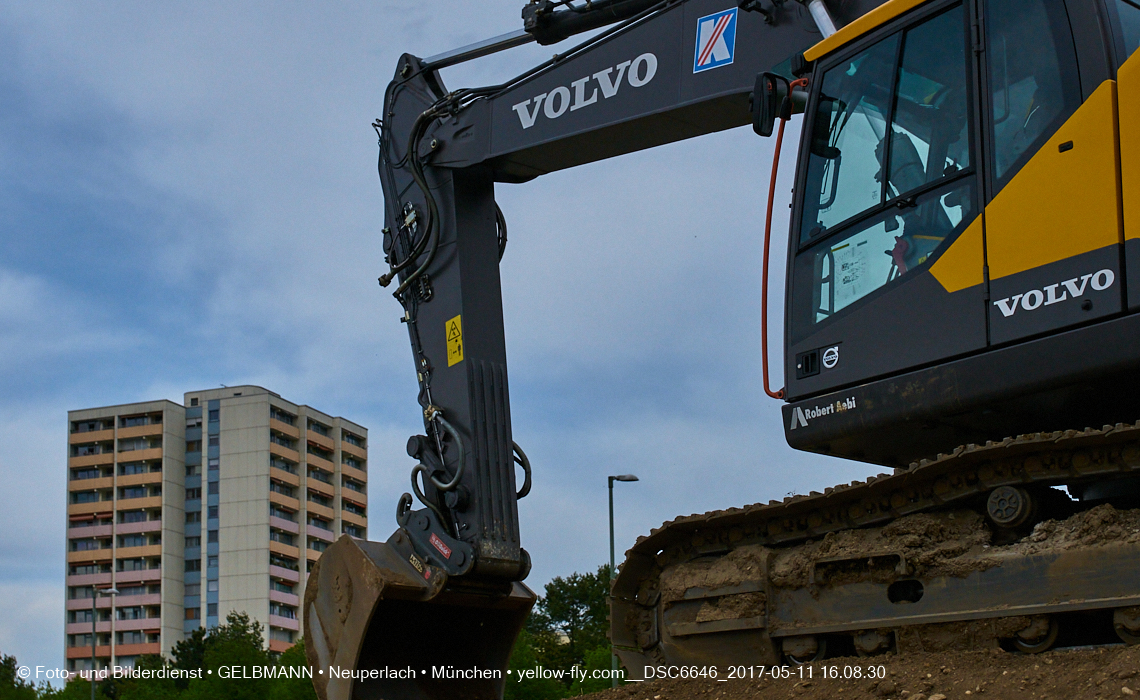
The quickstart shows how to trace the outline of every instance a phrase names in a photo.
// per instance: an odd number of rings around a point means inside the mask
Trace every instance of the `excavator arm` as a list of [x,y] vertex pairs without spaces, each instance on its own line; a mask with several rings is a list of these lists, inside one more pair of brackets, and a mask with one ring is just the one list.
[[[850,0],[829,13],[822,3],[709,0],[600,0],[582,5],[542,0],[523,9],[525,31],[426,60],[403,54],[385,96],[383,117],[375,123],[380,142],[379,172],[385,200],[384,252],[390,268],[380,279],[400,303],[417,375],[424,433],[409,439],[412,494],[404,494],[397,507],[398,528],[385,544],[343,537],[326,551],[310,573],[304,599],[305,643],[321,700],[356,698],[501,698],[507,661],[515,638],[536,597],[523,583],[531,564],[521,545],[517,503],[530,490],[531,466],[512,433],[499,268],[507,243],[506,223],[493,195],[495,182],[520,183],[554,171],[750,123],[750,100],[759,74],[782,64],[784,71],[822,36],[880,4],[875,0]],[[547,43],[609,25],[602,32],[500,86],[448,91],[439,73],[440,68],[531,40]]]

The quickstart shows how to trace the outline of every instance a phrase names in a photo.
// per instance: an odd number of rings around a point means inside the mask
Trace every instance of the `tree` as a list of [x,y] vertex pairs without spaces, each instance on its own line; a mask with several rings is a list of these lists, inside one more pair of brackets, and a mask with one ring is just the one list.
[[562,656],[568,667],[575,664],[584,665],[586,654],[599,646],[611,647],[607,638],[608,624],[608,599],[610,570],[608,565],[602,565],[595,574],[581,574],[576,572],[565,578],[555,577],[545,587],[546,595],[538,601],[536,621],[554,631],[562,633],[567,641]]
[[35,686],[19,677],[17,671],[19,664],[14,656],[0,655],[0,699],[7,700],[36,700],[37,694]]
[[[272,700],[317,700],[312,680],[308,678],[292,678],[282,677],[277,679],[273,689]],[[308,666],[303,638],[282,654],[278,660],[278,666],[283,667],[303,668]]]

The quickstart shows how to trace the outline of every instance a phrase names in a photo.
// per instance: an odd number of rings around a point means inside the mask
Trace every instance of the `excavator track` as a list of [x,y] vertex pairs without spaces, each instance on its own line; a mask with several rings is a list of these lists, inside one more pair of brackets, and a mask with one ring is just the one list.
[[[1102,530],[1123,513],[1137,516],[1137,528],[1116,528],[1094,545],[1003,547],[1000,543],[1046,538],[1032,528],[1035,523],[1072,516],[1085,507],[1048,488],[1065,485],[1073,492],[1140,476],[1140,422],[1092,429],[1030,434],[981,445],[966,445],[894,472],[779,501],[675,518],[640,539],[630,549],[612,588],[611,637],[631,679],[651,677],[656,666],[723,666],[797,662],[824,658],[827,639],[861,655],[917,648],[993,646],[1004,640],[1023,652],[1043,651],[1057,639],[1057,615],[1098,610],[1110,617],[1120,639],[1135,644],[1140,631],[1140,511],[1111,511]],[[1005,528],[994,525],[1016,509],[1027,516]],[[903,537],[906,522],[922,525]]]

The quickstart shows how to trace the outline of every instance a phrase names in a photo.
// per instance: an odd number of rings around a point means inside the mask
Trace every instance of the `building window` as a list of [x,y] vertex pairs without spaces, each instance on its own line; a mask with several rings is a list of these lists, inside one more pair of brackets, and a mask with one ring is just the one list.
[[82,491],[80,492],[76,492],[72,494],[71,502],[74,504],[78,504],[98,502],[100,499],[98,491]]
[[270,534],[270,540],[291,546],[294,546],[294,539],[292,535],[275,529],[271,529]]
[[271,480],[270,485],[270,491],[278,493],[288,497],[294,497],[294,489],[290,486],[276,482]]
[[274,431],[271,431],[270,438],[271,443],[277,444],[288,449],[295,449],[295,442],[287,437],[280,434]]
[[364,439],[351,433],[342,430],[342,441],[359,448],[364,448]]
[[364,539],[365,536],[363,528],[354,525],[344,524],[343,527],[343,533],[358,539]]
[[220,409],[209,409],[208,412],[208,422],[218,422],[220,418]]
[[131,511],[124,511],[120,513],[120,523],[127,523],[146,522],[147,518],[146,512],[143,510],[133,510]]
[[296,560],[288,557],[281,556],[271,552],[270,557],[270,565],[294,571],[298,571],[298,564]]
[[86,551],[97,550],[102,548],[99,541],[94,539],[80,539],[76,540],[71,540],[71,551]]
[[218,568],[218,557],[212,556],[207,558],[207,564],[208,568]]
[[217,617],[218,613],[218,603],[208,603],[207,608],[207,613],[208,617]]
[[196,572],[201,570],[201,559],[186,559],[185,562],[185,572]]
[[125,487],[120,489],[120,499],[124,500],[138,498],[143,498],[147,496],[147,488],[144,486],[139,486],[135,487]]
[[220,442],[219,441],[219,436],[215,435],[208,436],[208,446],[219,446]]
[[192,429],[201,428],[202,424],[202,420],[200,416],[187,418],[186,423],[186,429]]
[[199,476],[201,473],[201,469],[200,465],[191,465],[185,467],[186,476]]
[[141,631],[130,631],[126,632],[120,632],[116,634],[118,644],[141,644],[145,643],[145,633]]
[[119,541],[119,547],[131,547],[146,546],[146,536],[136,534],[134,535],[128,535],[120,536]]
[[270,589],[287,594],[294,594],[295,590],[293,586],[285,582],[275,579],[270,579]]
[[185,620],[196,620],[200,619],[200,608],[185,608]]
[[348,512],[362,517],[366,517],[366,508],[358,505],[346,500],[342,500],[342,509]]
[[122,620],[133,620],[144,619],[145,615],[142,606],[133,606],[129,607],[117,608],[117,619]]
[[201,540],[200,536],[195,536],[191,537],[185,537],[185,548],[193,548],[200,547]]
[[327,549],[328,545],[326,542],[319,540],[313,539],[308,540],[308,549],[319,552],[323,552]]
[[186,513],[185,521],[188,523],[197,523],[201,522],[201,511],[192,511]]
[[331,524],[330,522],[316,517],[310,517],[308,520],[308,524],[315,527],[332,532]]
[[219,469],[219,458],[208,458],[208,471],[215,471]]
[[219,582],[216,580],[212,580],[207,582],[207,592],[219,592]]
[[309,477],[331,485],[333,483],[331,474],[323,470],[316,468],[310,468],[307,473]]
[[119,559],[117,562],[117,570],[121,572],[128,571],[141,571],[147,569],[146,563],[143,558],[129,558],[125,559]]
[[308,423],[308,429],[323,436],[330,437],[330,428],[318,422],[310,420]]
[[208,482],[208,494],[214,495],[219,494],[219,482]]
[[277,627],[270,627],[270,639],[274,641],[279,641],[291,644],[293,643],[293,632],[289,630],[285,630]]
[[271,504],[270,507],[270,515],[273,517],[277,517],[292,522],[296,522],[296,514],[292,512],[283,509]]
[[100,470],[97,468],[93,468],[89,469],[82,469],[72,470],[72,480],[81,480],[86,479],[99,478],[101,474]]
[[199,440],[186,441],[186,452],[190,453],[201,452],[201,441]]
[[184,587],[184,595],[193,597],[200,595],[200,584],[186,584]]
[[289,619],[296,619],[295,607],[290,606],[274,602],[270,602],[270,614]]
[[211,506],[208,506],[208,519],[217,519],[219,516],[219,507],[215,505]]
[[218,543],[219,541],[218,530],[209,530],[208,533],[208,543]]
[[185,500],[201,500],[201,487],[196,487],[194,488],[187,488],[185,491]]
[[288,461],[271,455],[270,460],[270,466],[293,474],[297,473],[296,465]]

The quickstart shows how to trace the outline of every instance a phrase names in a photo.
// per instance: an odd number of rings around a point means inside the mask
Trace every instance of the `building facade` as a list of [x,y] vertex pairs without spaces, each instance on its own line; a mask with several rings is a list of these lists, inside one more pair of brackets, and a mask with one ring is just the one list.
[[302,614],[300,600],[308,571],[324,549],[342,534],[367,538],[367,431],[363,426],[284,399],[260,387],[241,386],[186,393],[183,405],[158,401],[69,412],[68,505],[65,654],[70,671],[91,668],[92,601],[95,596],[95,652],[98,668],[129,665],[141,654],[165,653],[197,628],[218,625],[230,611],[244,611],[263,625],[271,651],[283,651],[299,639]]

